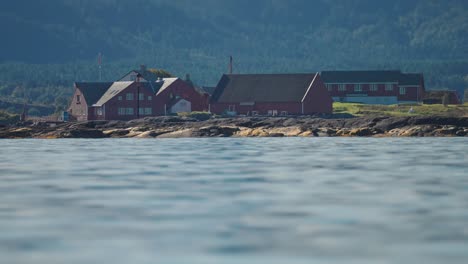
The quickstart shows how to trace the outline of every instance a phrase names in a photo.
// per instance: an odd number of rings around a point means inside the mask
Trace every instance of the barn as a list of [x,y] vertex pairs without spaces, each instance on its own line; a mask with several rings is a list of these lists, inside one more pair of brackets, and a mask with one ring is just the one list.
[[311,74],[227,74],[223,75],[213,92],[209,107],[211,112],[218,114],[241,115],[268,115],[272,116],[281,115],[308,115],[320,113],[332,113],[332,100],[325,87],[318,72]]

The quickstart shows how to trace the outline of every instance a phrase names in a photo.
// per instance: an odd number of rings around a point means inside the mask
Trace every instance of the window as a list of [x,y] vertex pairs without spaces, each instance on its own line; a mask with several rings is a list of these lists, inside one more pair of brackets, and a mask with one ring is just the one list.
[[81,102],[81,95],[76,95],[76,100],[77,104],[80,104]]
[[327,89],[328,91],[332,91],[332,85],[330,84],[326,84]]
[[150,101],[152,100],[152,96],[148,96],[147,100]]
[[252,116],[257,116],[258,115],[258,111],[252,111]]
[[138,112],[140,116],[141,115],[144,115],[145,111],[144,113],[144,108],[139,108]]
[[145,108],[144,111],[145,109],[145,113],[143,114],[148,115],[152,115],[152,108]]
[[378,89],[378,85],[376,84],[370,84],[370,91],[377,91]]
[[228,110],[230,112],[235,112],[235,105],[229,105]]
[[132,108],[126,108],[126,113],[125,111],[126,115],[133,115],[134,113],[134,109]]
[[139,100],[142,101],[144,100],[145,95],[143,93],[139,93]]
[[118,115],[125,115],[126,113],[124,112],[126,112],[125,108],[123,108],[119,107],[118,110]]
[[133,100],[133,96],[134,97],[133,93],[127,93],[126,96],[126,100]]
[[406,88],[404,87],[400,87],[400,94],[402,95],[406,94]]
[[355,84],[354,87],[354,91],[357,92],[361,92],[362,90],[361,84]]
[[103,114],[102,108],[97,108],[96,111],[97,115],[102,116]]
[[288,114],[288,112],[286,111],[281,111],[281,115],[283,116],[287,116]]
[[341,91],[346,91],[346,85],[344,84],[339,84],[339,86],[338,90]]
[[121,101],[123,100],[122,96],[118,96],[118,100]]
[[278,111],[276,110],[268,110],[268,115],[271,116],[277,116],[278,115]]
[[388,91],[393,91],[393,85],[391,84],[386,84],[385,86],[385,90]]

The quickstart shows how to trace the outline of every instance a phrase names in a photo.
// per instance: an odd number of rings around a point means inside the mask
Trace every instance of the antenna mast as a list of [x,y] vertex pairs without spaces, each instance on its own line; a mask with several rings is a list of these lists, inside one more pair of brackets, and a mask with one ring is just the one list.
[[229,74],[232,74],[233,72],[233,58],[234,57],[230,56],[229,69]]

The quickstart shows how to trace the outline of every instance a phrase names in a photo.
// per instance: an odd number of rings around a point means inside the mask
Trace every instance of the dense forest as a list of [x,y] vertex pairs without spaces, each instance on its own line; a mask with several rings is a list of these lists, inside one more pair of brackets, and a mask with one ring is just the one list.
[[[31,104],[53,106],[57,111],[64,108],[72,91],[73,81],[95,81],[99,79],[97,60],[98,53],[103,53],[102,80],[114,80],[141,64],[164,69],[180,77],[189,72],[196,85],[215,85],[221,74],[227,71],[228,57],[234,56],[234,72],[306,72],[326,70],[365,69],[399,69],[412,72],[424,72],[428,89],[455,89],[462,95],[468,83],[468,2],[464,0],[398,0],[386,1],[364,0],[345,1],[337,0],[179,0],[175,1],[165,0],[17,0],[0,2],[0,100],[13,103],[22,102],[27,98]],[[18,112],[17,107],[8,110]]]

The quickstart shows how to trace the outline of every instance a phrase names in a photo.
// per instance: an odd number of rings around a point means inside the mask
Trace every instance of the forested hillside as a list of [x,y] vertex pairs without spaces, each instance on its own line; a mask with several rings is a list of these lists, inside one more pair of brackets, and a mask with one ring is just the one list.
[[235,56],[234,72],[303,72],[339,69],[399,69],[426,73],[427,87],[457,89],[461,94],[468,83],[468,4],[465,0],[400,0],[386,1],[364,0],[345,1],[337,0],[179,0],[175,1],[165,0],[17,0],[0,2],[0,98],[11,100],[23,100],[24,96],[37,103],[64,105],[72,90],[73,81],[98,80],[96,60],[99,52],[103,53],[103,80],[113,80],[141,64],[165,69],[180,77],[190,73],[194,82],[200,85],[215,85],[221,74],[227,71],[228,56]]

